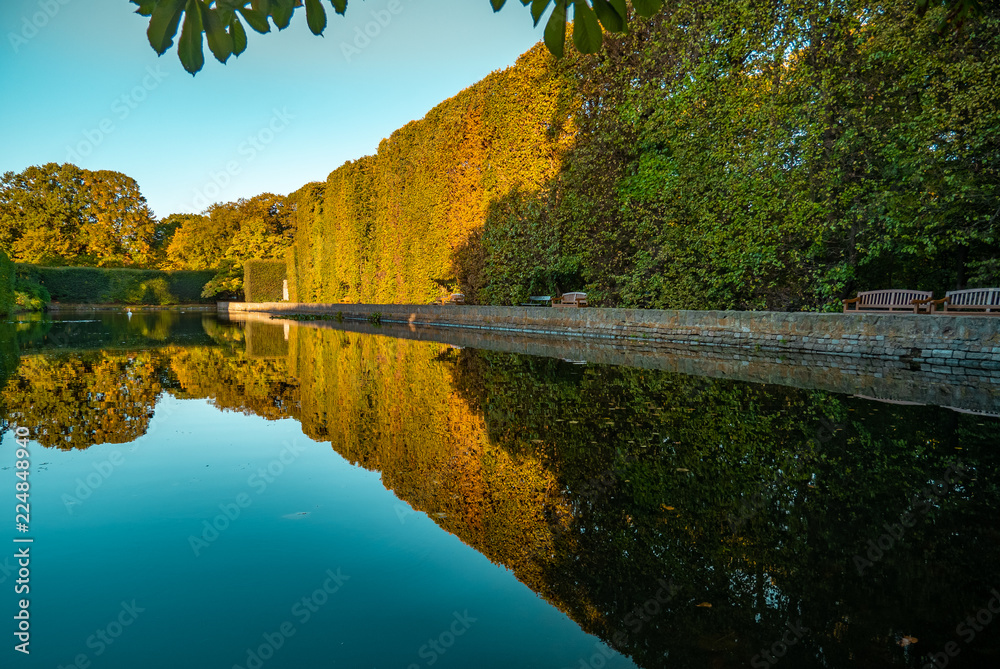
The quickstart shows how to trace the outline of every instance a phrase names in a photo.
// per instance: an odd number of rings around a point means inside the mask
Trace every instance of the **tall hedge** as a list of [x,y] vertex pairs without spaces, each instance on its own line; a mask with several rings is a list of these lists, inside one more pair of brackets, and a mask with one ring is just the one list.
[[3,251],[0,249],[0,318],[8,316],[13,312],[14,304],[14,291],[15,269],[14,265]]
[[286,277],[286,262],[282,260],[249,260],[244,263],[244,290],[246,302],[277,302],[283,299],[283,290]]
[[494,73],[391,135],[373,155],[346,164],[329,174],[322,197],[303,203],[289,273],[298,301],[422,302],[457,285],[468,299],[482,303],[517,303],[530,294],[585,289],[593,304],[655,308],[829,309],[858,290],[898,287],[935,290],[1000,285],[1000,98],[1000,5],[985,2],[983,15],[967,20],[960,31],[936,31],[947,8],[938,6],[917,17],[914,1],[831,0],[803,13],[801,2],[770,2],[677,0],[624,36],[609,36],[601,54],[553,60],[537,46],[506,71]]
[[541,45],[520,57],[516,66],[494,73],[431,110],[424,119],[407,124],[381,143],[377,154],[346,163],[329,175],[324,188],[298,202],[294,250],[289,252],[289,281],[295,301],[429,302],[441,292],[456,286],[453,256],[475,230],[483,227],[490,202],[513,191],[537,193],[557,172],[575,129],[570,113],[575,107],[567,62],[556,62]]
[[53,301],[69,303],[106,304],[170,304],[203,303],[212,301],[201,297],[202,287],[215,275],[214,271],[173,271],[80,267],[47,267],[18,264],[18,270],[26,279],[39,284],[48,290]]

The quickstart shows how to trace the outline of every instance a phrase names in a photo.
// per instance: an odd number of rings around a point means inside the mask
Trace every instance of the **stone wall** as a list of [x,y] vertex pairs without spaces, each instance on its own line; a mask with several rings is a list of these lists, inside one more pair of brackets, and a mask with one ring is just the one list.
[[257,312],[272,314],[341,314],[345,320],[367,320],[371,314],[378,313],[382,322],[477,329],[524,334],[640,342],[650,349],[714,350],[718,352],[768,354],[774,357],[793,355],[800,359],[838,359],[838,369],[849,369],[861,359],[876,359],[941,376],[1000,379],[1000,318],[993,316],[965,316],[898,314],[845,314],[719,311],[677,311],[625,309],[464,306],[261,303],[219,303],[219,310],[226,313]]

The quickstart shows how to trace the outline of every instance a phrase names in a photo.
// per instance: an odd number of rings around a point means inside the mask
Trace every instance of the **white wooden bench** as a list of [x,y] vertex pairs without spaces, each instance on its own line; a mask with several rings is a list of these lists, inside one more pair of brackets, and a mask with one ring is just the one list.
[[553,300],[552,305],[554,307],[588,307],[587,294],[582,292],[571,292],[563,294],[558,300]]
[[934,307],[941,307],[942,312],[956,314],[969,313],[995,315],[1000,315],[1000,288],[981,288],[951,291],[947,292],[944,299],[931,301]]
[[859,292],[855,298],[843,300],[843,313],[877,313],[892,312],[931,313],[932,291],[920,291],[891,289],[893,290],[882,290]]
[[434,304],[445,305],[464,305],[464,294],[460,293],[455,293],[448,296],[440,297],[435,300]]

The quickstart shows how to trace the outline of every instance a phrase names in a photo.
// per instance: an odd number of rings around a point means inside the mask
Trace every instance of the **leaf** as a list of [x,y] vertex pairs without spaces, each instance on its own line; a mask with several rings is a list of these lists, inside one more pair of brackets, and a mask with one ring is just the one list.
[[498,12],[505,4],[506,0],[490,0],[494,12]]
[[251,27],[259,33],[264,34],[270,32],[270,25],[267,18],[267,15],[253,9],[247,9],[241,8],[239,11]]
[[336,13],[340,15],[344,15],[345,14],[348,2],[347,0],[331,0],[331,3],[334,8]]
[[649,18],[658,12],[662,6],[664,0],[633,0],[633,6],[639,15],[645,18]]
[[574,43],[580,52],[586,54],[599,52],[603,39],[603,33],[595,12],[584,0],[574,0],[574,19],[573,37]]
[[271,15],[275,23],[279,30],[287,29],[294,11],[294,0],[271,0]]
[[233,44],[233,54],[237,57],[243,53],[247,47],[247,34],[238,17],[234,16],[230,24],[230,34]]
[[552,0],[532,0],[530,12],[534,21],[534,25],[537,26],[542,16]]
[[567,0],[555,0],[555,7],[548,21],[544,30],[544,42],[551,53],[559,59],[564,55],[566,24],[566,4]]
[[186,0],[170,0],[159,2],[151,15],[147,35],[150,45],[161,56],[173,43],[173,38],[177,31]]
[[233,39],[226,30],[226,26],[216,11],[211,9],[201,0],[201,13],[209,47],[216,59],[222,63],[226,62],[233,52]]
[[131,3],[139,6],[135,13],[145,16],[151,16],[157,5],[157,0],[130,0]]
[[610,32],[622,32],[625,30],[627,15],[624,10],[624,0],[620,0],[615,4],[620,4],[622,9],[622,13],[619,13],[619,8],[614,6],[607,0],[593,0],[593,8],[602,26]]
[[271,4],[270,0],[251,0],[251,5],[252,9],[259,12],[265,16],[267,16],[271,14],[270,6]]
[[178,45],[178,54],[184,68],[193,75],[202,69],[204,62],[202,34],[203,28],[200,4],[198,0],[188,0],[185,12],[184,23]]
[[327,19],[325,10],[319,0],[305,0],[305,5],[307,17],[307,23],[311,32],[315,35],[322,35],[327,25]]

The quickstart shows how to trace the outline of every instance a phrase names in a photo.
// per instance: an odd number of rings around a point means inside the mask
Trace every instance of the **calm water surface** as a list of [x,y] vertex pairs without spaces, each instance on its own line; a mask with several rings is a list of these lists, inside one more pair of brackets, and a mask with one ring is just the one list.
[[[0,667],[53,668],[488,668],[847,667],[1000,666],[999,420],[938,407],[893,405],[819,391],[566,361],[298,325],[220,323],[213,315],[166,312],[150,315],[101,314],[0,324],[0,497],[9,500],[0,528],[0,613],[8,622]],[[15,538],[30,536],[30,656],[15,651],[16,580]],[[15,530],[16,426],[30,431],[30,533]]]

